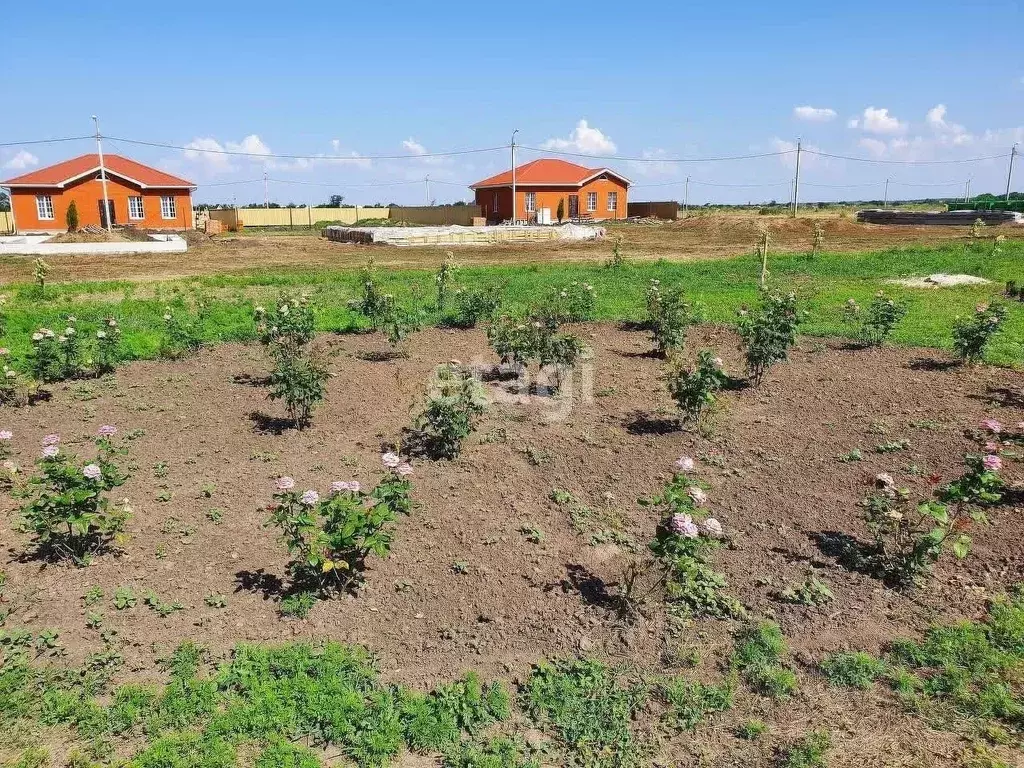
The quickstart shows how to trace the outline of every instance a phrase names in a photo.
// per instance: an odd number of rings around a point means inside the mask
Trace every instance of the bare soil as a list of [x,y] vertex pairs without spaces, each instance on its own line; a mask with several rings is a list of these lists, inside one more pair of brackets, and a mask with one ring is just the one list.
[[[322,336],[334,372],[326,402],[303,433],[285,426],[260,381],[269,366],[259,346],[223,345],[178,362],[139,362],[120,369],[114,378],[54,385],[50,402],[5,412],[3,426],[14,431],[15,460],[29,466],[45,433],[60,432],[66,450],[90,451],[89,440],[101,424],[112,423],[127,437],[133,478],[121,489],[136,511],[123,551],[79,569],[24,559],[28,539],[11,531],[17,502],[5,500],[0,538],[9,599],[17,610],[7,625],[57,629],[73,660],[102,647],[98,631],[86,629],[82,595],[93,585],[104,589],[105,626],[118,630],[130,671],[151,676],[154,659],[186,639],[223,651],[236,642],[326,638],[366,645],[378,654],[387,678],[426,686],[473,667],[484,674],[515,679],[543,656],[587,654],[646,669],[663,668],[691,648],[699,649],[703,663],[689,674],[711,678],[731,645],[730,622],[697,621],[672,633],[659,612],[635,625],[621,622],[607,604],[630,553],[624,546],[588,544],[549,496],[553,488],[567,489],[589,507],[622,516],[625,531],[643,545],[657,520],[635,501],[658,491],[681,453],[697,458],[699,475],[711,485],[710,506],[732,537],[715,562],[751,613],[779,620],[805,673],[797,699],[780,705],[741,692],[736,710],[666,745],[659,765],[766,765],[769,747],[737,740],[726,727],[760,716],[783,738],[823,724],[838,741],[830,765],[954,765],[963,748],[951,734],[933,733],[880,693],[850,693],[827,688],[809,668],[827,653],[843,648],[873,651],[898,636],[917,636],[930,622],[982,616],[986,598],[1024,578],[1024,508],[1004,505],[993,512],[991,525],[976,530],[973,554],[962,564],[941,563],[931,584],[910,596],[840,566],[826,543],[837,535],[866,537],[857,505],[882,470],[924,495],[930,493],[929,475],[957,476],[963,454],[977,447],[968,434],[986,416],[1012,425],[1024,419],[1023,374],[1006,369],[953,367],[931,349],[854,350],[841,343],[804,339],[790,361],[774,368],[760,388],[729,392],[708,433],[679,429],[646,335],[610,325],[586,324],[578,328],[594,351],[564,398],[509,397],[502,382],[487,384],[495,400],[457,461],[414,461],[414,512],[399,522],[395,548],[387,561],[372,561],[360,594],[317,604],[307,620],[282,620],[275,610],[288,555],[273,530],[262,528],[277,476],[293,475],[299,487],[325,490],[333,479],[377,481],[381,449],[409,425],[433,366],[449,359],[494,363],[482,331],[427,330],[409,339],[409,358],[374,363],[358,355],[385,347],[380,335]],[[801,581],[811,570],[830,585],[837,599],[822,610],[784,605],[776,591]],[[734,333],[705,326],[691,335],[690,349],[714,347],[732,372],[742,369]],[[144,605],[118,612],[109,602],[119,585],[185,605],[164,620]],[[902,453],[877,454],[875,445],[903,438],[911,443]],[[1024,465],[1008,461],[1007,479],[1024,482]],[[864,461],[841,464],[836,457],[859,447]],[[228,597],[223,610],[203,604],[211,593]],[[544,539],[531,544],[520,528],[539,527]],[[206,517],[212,507],[223,511],[219,525]]]
[[[894,226],[861,224],[851,219],[832,216],[790,218],[771,216],[733,215],[695,215],[679,221],[654,224],[609,224],[609,238],[595,242],[550,242],[484,246],[420,247],[366,246],[328,242],[317,233],[297,230],[295,234],[227,233],[210,238],[204,235],[189,235],[189,254],[125,254],[60,256],[47,259],[53,268],[50,280],[117,279],[144,280],[286,268],[357,268],[371,257],[383,268],[435,268],[444,250],[456,250],[459,262],[465,265],[603,261],[610,256],[615,238],[622,237],[623,254],[629,259],[689,261],[725,258],[752,251],[764,227],[770,232],[772,248],[781,251],[811,248],[815,220],[824,223],[826,250],[847,252],[967,239],[969,229],[961,227]],[[31,280],[31,258],[12,258],[0,262],[0,280]],[[1009,237],[1024,236],[1024,228],[1005,226],[998,228]]]

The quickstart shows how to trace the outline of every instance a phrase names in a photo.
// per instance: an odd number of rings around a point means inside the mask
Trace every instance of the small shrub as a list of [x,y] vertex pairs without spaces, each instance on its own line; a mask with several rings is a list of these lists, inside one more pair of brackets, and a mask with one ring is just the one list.
[[457,289],[454,294],[454,302],[455,306],[452,324],[461,328],[471,328],[476,326],[479,322],[492,319],[501,307],[502,301],[500,292],[496,286],[483,289]]
[[555,287],[550,289],[548,295],[534,314],[551,319],[556,324],[561,324],[567,322],[579,322],[593,318],[596,301],[593,286],[587,282],[572,281],[570,285],[560,288]]
[[620,582],[623,608],[637,614],[647,598],[657,593],[669,603],[670,609],[689,615],[720,617],[742,617],[745,613],[743,606],[725,591],[728,585],[724,577],[709,564],[710,555],[720,546],[725,531],[718,520],[705,514],[701,508],[708,501],[704,487],[681,471],[676,473],[658,496],[640,500],[641,505],[653,507],[661,513],[661,520],[653,541],[649,544],[650,558],[631,560]]
[[254,316],[259,339],[268,349],[273,356],[286,355],[294,355],[313,340],[315,333],[315,318],[307,296],[295,297],[282,295],[269,311],[261,306],[255,307]]
[[546,308],[539,308],[526,320],[503,316],[496,319],[488,329],[489,343],[501,359],[503,365],[509,366],[518,374],[523,373],[531,361],[537,361],[540,367],[551,374],[555,388],[559,388],[566,373],[570,371],[584,351],[583,342],[574,335],[558,333],[559,322],[557,314],[548,314]]
[[690,370],[679,361],[669,367],[666,373],[666,381],[669,392],[683,416],[684,421],[697,422],[708,409],[714,406],[717,400],[717,393],[728,383],[728,377],[723,369],[723,362],[710,351],[704,350],[698,354],[696,366]]
[[788,654],[788,646],[778,625],[773,622],[766,621],[755,625],[749,625],[740,632],[732,658],[732,666],[739,670],[745,680],[756,692],[778,699],[786,699],[797,690],[797,679],[792,670],[783,663],[784,656]]
[[938,490],[935,498],[914,502],[906,489],[897,489],[890,475],[880,475],[876,481],[877,491],[864,501],[866,524],[874,539],[873,545],[861,555],[862,563],[899,587],[907,588],[920,584],[948,547],[958,559],[965,557],[970,549],[972,539],[964,532],[971,522],[985,522],[983,506],[1000,500],[1003,484],[997,472],[1002,464],[998,456],[969,456],[965,458],[967,469],[957,480]]
[[868,346],[880,346],[887,340],[898,323],[906,316],[908,309],[907,302],[890,298],[880,290],[872,300],[865,314],[853,298],[849,299],[844,307],[844,319],[847,323],[858,326],[857,335]]
[[736,728],[736,735],[740,738],[747,740],[757,740],[767,732],[768,727],[763,721],[754,719],[745,722]]
[[814,224],[812,240],[812,256],[817,256],[825,246],[825,232],[824,227],[820,221],[815,221]]
[[427,453],[436,458],[454,459],[460,453],[463,440],[472,432],[476,420],[486,407],[486,396],[478,381],[455,365],[444,365],[436,370],[426,406],[416,419],[414,426]]
[[626,266],[627,262],[622,253],[622,238],[620,234],[616,239],[614,244],[611,258],[605,262],[604,267],[611,269],[620,269]]
[[746,359],[748,373],[757,385],[771,366],[788,358],[788,350],[795,344],[797,331],[801,318],[794,292],[785,294],[762,291],[760,308],[753,310],[742,310],[738,329]]
[[48,328],[40,328],[32,334],[32,351],[30,357],[31,372],[36,380],[42,382],[52,382],[61,380],[63,376],[63,357],[60,345],[54,331]]
[[[386,557],[390,550],[396,517],[402,505],[393,505],[371,492],[363,492],[358,483],[338,482],[333,484],[329,495],[323,498],[313,489],[300,493],[294,490],[294,480],[283,476],[278,482],[271,516],[265,524],[277,526],[292,558],[288,567],[295,584],[305,590],[315,589],[322,595],[348,586],[358,581],[368,556]],[[412,472],[408,464],[400,464],[391,470],[382,482],[395,481],[408,493],[408,484],[405,477]]]
[[784,768],[824,768],[827,764],[825,754],[831,747],[831,737],[825,729],[816,729],[795,743],[783,753],[780,764]]
[[69,205],[66,211],[65,220],[67,231],[71,233],[77,232],[79,228],[79,213],[77,207],[76,201],[72,200]]
[[310,423],[313,410],[323,400],[326,390],[326,382],[329,376],[327,368],[314,356],[300,352],[287,354],[279,354],[275,357],[274,368],[270,377],[271,390],[268,396],[271,400],[283,400],[289,417],[298,429],[302,429]]
[[450,288],[457,272],[457,269],[453,252],[448,251],[435,277],[436,289],[436,306],[438,311],[442,313],[446,310],[448,302]]
[[678,351],[683,348],[688,327],[697,322],[697,316],[692,305],[686,301],[683,289],[678,286],[662,288],[659,280],[652,280],[647,290],[646,299],[647,322],[659,355],[665,358],[669,353]]
[[77,457],[59,451],[60,438],[56,434],[45,438],[42,456],[36,463],[37,471],[17,493],[28,501],[21,509],[22,528],[33,534],[33,543],[41,554],[83,565],[94,555],[115,543],[123,531],[131,513],[127,505],[113,506],[107,496],[112,489],[123,484],[127,478],[113,461],[121,451],[113,446],[112,439],[115,428],[104,426],[96,440],[97,454],[94,460],[81,466]]
[[47,277],[51,269],[49,264],[40,257],[33,260],[33,276],[37,291],[42,296],[45,292],[45,288]]
[[360,299],[349,301],[349,307],[364,315],[371,323],[372,327],[378,328],[378,319],[382,316],[385,309],[386,301],[385,296],[378,287],[372,259],[361,270],[361,279],[362,295]]
[[163,316],[164,324],[164,333],[160,345],[160,356],[174,360],[198,351],[202,344],[199,328],[201,320],[201,315],[190,316],[184,309],[176,312],[168,305]]
[[122,360],[121,341],[121,330],[116,318],[109,317],[104,320],[104,326],[96,331],[96,370],[100,375],[112,372]]
[[830,656],[823,661],[820,667],[822,672],[831,685],[838,686],[854,687],[864,690],[868,690],[885,671],[885,663],[866,652],[853,652],[851,653],[837,653]]
[[976,306],[975,314],[967,319],[956,317],[952,331],[955,356],[972,365],[982,359],[986,348],[993,337],[1001,331],[1007,317],[1007,310],[1004,305],[995,303],[989,304],[982,303]]
[[279,609],[282,616],[297,618],[306,618],[317,602],[317,595],[315,592],[303,590],[286,595],[282,598]]

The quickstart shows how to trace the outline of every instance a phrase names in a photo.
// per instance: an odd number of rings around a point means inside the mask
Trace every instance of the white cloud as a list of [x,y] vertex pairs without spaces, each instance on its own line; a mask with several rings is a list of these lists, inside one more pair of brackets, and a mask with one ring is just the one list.
[[679,164],[667,160],[667,153],[663,148],[642,150],[641,156],[646,162],[634,161],[629,162],[633,173],[639,176],[650,177],[660,176],[665,177],[678,175]]
[[974,138],[963,125],[951,122],[946,119],[947,107],[943,104],[938,104],[927,112],[925,120],[928,125],[939,136],[942,143],[950,143],[958,145],[969,144],[973,142]]
[[552,138],[547,140],[541,145],[543,149],[568,151],[591,155],[612,154],[617,150],[615,143],[598,129],[590,126],[586,119],[580,119],[568,138]]
[[415,155],[423,155],[427,153],[425,146],[415,140],[414,138],[410,137],[410,138],[402,141],[403,148]]
[[837,115],[836,111],[830,108],[819,108],[807,105],[794,107],[793,111],[794,115],[797,119],[811,122],[827,122],[833,120]]
[[907,125],[890,114],[887,108],[877,108],[870,106],[864,109],[861,120],[861,126],[865,132],[880,134],[896,134],[905,132]]
[[855,129],[859,127],[860,122],[858,118],[854,117],[849,119],[847,123],[847,128]]
[[24,170],[32,166],[38,165],[39,159],[31,153],[25,150],[20,150],[4,164],[3,168],[7,170]]
[[881,140],[872,138],[863,138],[859,140],[858,145],[876,157],[880,157],[885,154],[888,148],[885,142]]

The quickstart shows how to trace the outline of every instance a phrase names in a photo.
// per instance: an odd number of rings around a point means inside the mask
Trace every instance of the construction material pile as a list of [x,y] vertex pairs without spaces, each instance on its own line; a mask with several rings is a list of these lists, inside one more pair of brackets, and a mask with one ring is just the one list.
[[886,209],[869,209],[858,211],[856,215],[857,221],[862,223],[900,225],[937,225],[970,226],[979,218],[987,225],[1012,224],[1024,224],[1024,214],[1010,211],[905,211]]
[[560,240],[595,240],[605,237],[605,228],[597,226],[568,224],[561,226],[476,226],[362,227],[328,226],[323,231],[326,238],[332,241],[362,244],[382,244],[402,246],[443,245],[484,245],[496,243]]

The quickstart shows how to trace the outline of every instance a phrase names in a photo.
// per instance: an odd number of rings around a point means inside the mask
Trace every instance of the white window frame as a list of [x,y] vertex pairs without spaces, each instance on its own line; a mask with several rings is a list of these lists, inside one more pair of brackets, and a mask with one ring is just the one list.
[[617,212],[617,197],[618,199],[617,191],[612,191],[607,193],[607,210],[610,212]]
[[37,219],[43,221],[51,221],[55,220],[53,203],[51,195],[36,195]]
[[586,211],[589,213],[593,213],[597,211],[598,203],[598,192],[587,192],[587,206]]
[[[128,196],[128,212],[130,220],[142,220],[145,218],[144,197],[140,196]],[[136,213],[135,206],[137,200],[138,209]]]
[[534,213],[536,210],[536,192],[529,191],[524,193],[525,205],[525,213]]
[[174,196],[161,196],[161,218],[165,220],[171,220],[176,219],[176,200]]

